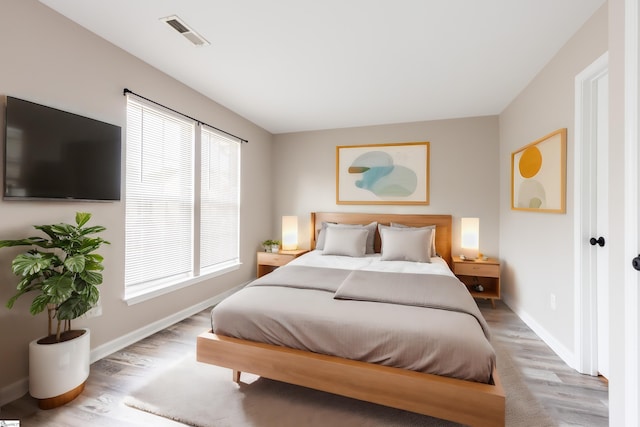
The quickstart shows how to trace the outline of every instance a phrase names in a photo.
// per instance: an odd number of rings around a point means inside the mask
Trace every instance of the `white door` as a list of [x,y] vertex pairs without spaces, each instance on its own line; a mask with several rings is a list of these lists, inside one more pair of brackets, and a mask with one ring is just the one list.
[[625,100],[625,135],[624,154],[625,160],[624,197],[624,258],[623,262],[624,274],[624,335],[623,349],[624,353],[624,388],[616,386],[614,393],[617,397],[617,401],[613,402],[617,408],[621,396],[624,396],[624,426],[640,426],[640,272],[637,265],[640,260],[640,153],[639,145],[640,135],[640,8],[637,0],[624,0],[625,26],[624,90]]
[[[625,309],[626,353],[625,373],[628,382],[625,384],[626,414],[627,426],[640,426],[640,314],[639,310],[640,304],[640,177],[640,152],[637,145],[629,151],[634,154],[634,171],[631,175],[630,190],[634,195],[632,199],[633,207],[627,207],[626,230],[632,230],[632,237],[626,252],[628,255],[625,260],[627,264],[627,271],[625,295],[626,305]],[[636,138],[640,133],[640,109],[636,116]],[[636,105],[640,104],[640,98],[637,93]],[[638,144],[637,137],[633,143]]]
[[608,78],[608,54],[604,54],[576,77],[575,176],[574,183],[575,219],[574,255],[575,279],[575,336],[576,368],[579,372],[591,375],[608,375],[609,357],[609,346],[608,241]]
[[[628,219],[627,224],[632,223],[635,227],[635,241],[631,250],[631,254],[634,258],[626,261],[630,261],[635,271],[629,268],[632,278],[628,281],[626,295],[628,300],[626,317],[628,346],[626,367],[629,377],[627,388],[630,396],[627,396],[630,425],[640,425],[640,315],[639,311],[640,303],[640,225],[640,180],[640,151],[636,145],[634,168],[635,174],[632,191],[635,195],[633,218]],[[640,121],[640,113],[636,117],[636,132]],[[639,144],[637,138],[634,144]],[[636,103],[640,103],[638,97]]]
[[[608,236],[608,211],[609,207],[608,192],[608,152],[609,148],[608,139],[608,74],[604,74],[596,83],[597,100],[596,156],[595,168],[596,182],[596,195],[595,200],[596,222],[595,233],[597,234],[596,238]],[[598,245],[594,248],[596,252],[596,301],[597,307],[596,311],[597,319],[597,370],[600,375],[609,378],[609,272],[609,247],[605,239],[605,245],[601,247]]]

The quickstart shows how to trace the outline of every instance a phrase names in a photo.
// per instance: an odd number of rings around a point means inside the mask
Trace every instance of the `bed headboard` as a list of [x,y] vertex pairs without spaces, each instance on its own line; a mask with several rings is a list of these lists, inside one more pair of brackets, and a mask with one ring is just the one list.
[[[400,223],[408,226],[417,227],[432,225],[436,225],[436,251],[450,266],[452,265],[451,248],[452,219],[451,215],[431,215],[409,214],[386,214],[364,213],[329,212],[311,212],[311,249],[315,249],[316,241],[317,236],[323,222],[330,222],[352,224],[368,224],[374,221],[384,225],[388,225],[392,222]],[[376,230],[375,247],[376,252],[380,252],[381,244],[381,240],[378,232]]]

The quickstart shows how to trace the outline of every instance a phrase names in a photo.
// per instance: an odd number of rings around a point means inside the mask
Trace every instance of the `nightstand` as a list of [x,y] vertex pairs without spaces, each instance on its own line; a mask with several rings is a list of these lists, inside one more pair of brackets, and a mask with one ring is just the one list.
[[[495,308],[495,300],[501,298],[500,293],[500,264],[499,260],[491,258],[484,260],[461,260],[460,257],[453,256],[453,272],[467,287],[474,298],[482,298],[490,300],[493,308]],[[483,291],[477,291],[473,289],[477,285],[483,286]]]
[[275,269],[288,263],[292,260],[310,251],[306,249],[300,249],[298,250],[285,251],[283,250],[275,253],[267,252],[257,252],[257,277],[259,278]]

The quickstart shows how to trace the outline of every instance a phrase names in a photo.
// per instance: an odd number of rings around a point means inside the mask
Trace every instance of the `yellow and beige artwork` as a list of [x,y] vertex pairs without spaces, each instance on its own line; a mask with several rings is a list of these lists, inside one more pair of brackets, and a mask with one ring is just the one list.
[[545,212],[565,213],[566,161],[566,129],[562,128],[512,153],[512,209]]

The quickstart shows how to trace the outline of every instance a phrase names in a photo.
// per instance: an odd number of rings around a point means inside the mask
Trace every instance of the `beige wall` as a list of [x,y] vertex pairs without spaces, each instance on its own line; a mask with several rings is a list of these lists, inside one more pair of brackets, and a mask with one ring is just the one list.
[[[0,95],[14,96],[115,124],[125,127],[125,98],[121,93],[125,87],[171,107],[248,139],[249,143],[242,146],[242,168],[241,267],[238,271],[129,307],[123,300],[124,254],[124,203],[71,203],[0,201],[0,238],[16,238],[35,233],[30,225],[58,222],[72,222],[77,210],[93,212],[92,223],[107,226],[104,237],[112,243],[100,252],[105,256],[104,283],[101,287],[102,316],[75,322],[74,326],[88,326],[92,332],[92,350],[162,319],[189,308],[222,292],[247,281],[255,275],[255,254],[265,230],[272,225],[269,207],[272,199],[269,164],[263,160],[271,155],[272,136],[267,132],[73,23],[34,0],[0,1],[0,16],[4,17],[0,30]],[[4,307],[18,280],[10,273],[10,261],[18,251],[2,250],[0,254],[0,318],[0,389],[19,389],[27,375],[27,343],[46,334],[46,318],[42,315],[33,318],[28,311],[31,298],[23,296],[11,311]],[[4,111],[0,111],[0,121],[4,116]]]
[[[309,212],[316,211],[373,212],[448,214],[453,215],[453,253],[458,254],[460,217],[480,217],[480,241],[481,251],[491,256],[498,256],[498,190],[499,186],[498,161],[498,123],[497,116],[480,117],[433,121],[285,134],[276,135],[273,154],[274,183],[277,190],[275,194],[273,229],[279,232],[280,226],[277,222],[282,215],[299,215],[300,247],[309,247]],[[337,205],[335,192],[336,178],[335,165],[336,145],[353,145],[430,141],[430,204],[426,206],[362,205]]]
[[[574,213],[573,197],[574,185],[574,80],[576,75],[608,50],[606,4],[584,25],[512,103],[500,114],[500,253],[505,265],[503,272],[503,291],[510,306],[522,317],[566,360],[573,358],[574,332],[573,222]],[[559,128],[567,128],[567,208],[565,214],[536,213],[510,210],[510,166],[511,152]],[[557,307],[554,311],[550,304],[551,294],[555,295]]]

